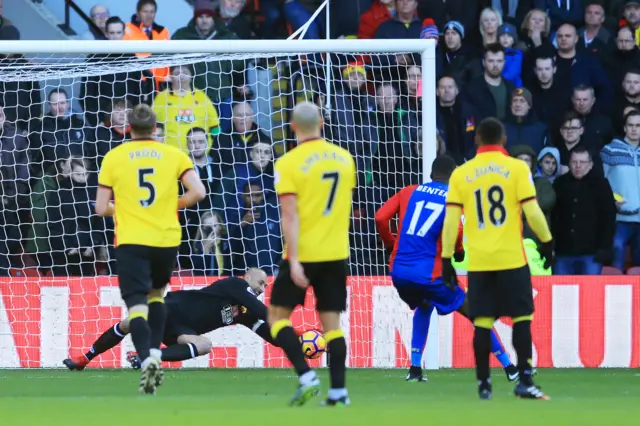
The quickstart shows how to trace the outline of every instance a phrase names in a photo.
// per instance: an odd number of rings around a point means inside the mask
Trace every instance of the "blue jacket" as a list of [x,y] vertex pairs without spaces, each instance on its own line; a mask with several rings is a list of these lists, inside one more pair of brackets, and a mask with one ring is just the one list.
[[605,112],[612,107],[613,101],[613,88],[611,83],[601,64],[592,54],[583,52],[578,52],[575,57],[572,64],[571,79],[572,88],[582,85],[592,86],[595,90],[596,96],[596,104],[598,111]]
[[621,195],[626,202],[621,208],[617,215],[617,220],[625,222],[640,222],[640,147],[634,148],[627,141],[620,139],[614,139],[611,143],[605,146],[601,151],[601,157],[603,165],[605,177],[607,178],[614,193]]
[[570,23],[579,28],[583,22],[584,18],[584,9],[582,4],[582,0],[566,0],[569,7],[560,7],[558,4],[558,0],[535,0],[533,8],[545,11],[550,16],[552,30],[556,30],[560,26],[565,23]]
[[532,111],[521,121],[517,121],[515,117],[509,117],[504,124],[507,136],[507,140],[506,149],[518,145],[526,145],[532,148],[536,155],[541,151],[548,142],[548,127],[543,123],[534,119]]
[[[260,218],[253,223],[244,226],[238,225],[229,226],[229,235],[231,243],[231,251],[234,256],[233,263],[234,273],[241,274],[249,267],[257,267],[262,269],[269,275],[277,275],[277,266],[281,258],[283,249],[279,210],[276,202],[267,200],[265,205],[253,209],[259,213]],[[248,208],[242,208],[240,213],[241,217],[247,212]]]
[[518,88],[523,87],[522,78],[521,79],[522,72],[523,60],[524,56],[523,52],[517,49],[507,48],[505,51],[505,65],[502,74],[503,78],[511,82]]

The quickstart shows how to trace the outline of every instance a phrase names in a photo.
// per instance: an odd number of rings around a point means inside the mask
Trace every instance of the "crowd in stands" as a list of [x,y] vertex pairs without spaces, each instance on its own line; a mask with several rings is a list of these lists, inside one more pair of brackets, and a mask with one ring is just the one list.
[[[322,12],[309,27],[304,38],[330,38],[393,39],[425,38],[436,39],[436,109],[430,118],[437,122],[437,151],[451,156],[460,164],[475,156],[475,126],[486,117],[497,117],[506,125],[508,153],[530,164],[541,207],[550,220],[557,256],[554,274],[601,274],[605,265],[609,273],[640,265],[640,0],[351,0],[331,2],[332,18],[328,27]],[[79,99],[83,112],[72,111],[70,94],[61,87],[49,91],[42,103],[39,81],[0,82],[0,168],[3,210],[0,237],[0,274],[6,275],[11,268],[31,266],[43,274],[63,275],[113,274],[113,221],[96,217],[92,208],[101,160],[109,150],[130,139],[126,116],[133,105],[143,102],[152,106],[158,117],[157,139],[181,148],[190,155],[209,195],[195,207],[180,213],[185,235],[179,258],[179,270],[194,274],[227,275],[255,265],[275,274],[283,250],[273,172],[274,161],[281,153],[271,132],[257,123],[253,91],[247,83],[247,60],[226,59],[172,67],[85,77]],[[314,99],[325,111],[324,137],[356,155],[359,187],[355,195],[351,239],[351,274],[385,274],[387,256],[375,232],[374,211],[401,187],[420,182],[421,147],[421,64],[413,54],[338,57],[333,66],[332,85],[329,101],[321,83]],[[323,1],[315,0],[217,0],[195,0],[193,19],[173,34],[155,20],[157,6],[154,0],[139,0],[131,18],[110,16],[107,6],[95,5],[89,13],[94,25],[85,37],[98,40],[228,40],[284,37],[306,23]],[[17,40],[21,34],[9,21],[0,17],[0,39]],[[90,55],[86,60],[104,63],[123,55]],[[25,57],[4,55],[18,66],[27,63]]]

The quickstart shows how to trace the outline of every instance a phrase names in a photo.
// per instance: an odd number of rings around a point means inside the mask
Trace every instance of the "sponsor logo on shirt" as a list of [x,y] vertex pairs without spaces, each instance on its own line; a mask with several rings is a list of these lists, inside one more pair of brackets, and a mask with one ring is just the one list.
[[192,110],[190,109],[178,109],[178,114],[175,118],[176,122],[183,123],[192,123],[196,120]]

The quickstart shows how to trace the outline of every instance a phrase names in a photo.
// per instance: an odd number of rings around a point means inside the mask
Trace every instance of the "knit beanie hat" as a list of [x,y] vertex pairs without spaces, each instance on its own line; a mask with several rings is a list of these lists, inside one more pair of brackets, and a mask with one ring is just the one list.
[[446,23],[443,30],[443,34],[447,29],[452,29],[459,33],[462,40],[465,36],[465,30],[463,25],[458,21],[453,20]]
[[518,88],[513,91],[512,95],[512,99],[518,96],[523,97],[527,102],[530,108],[531,106],[532,108],[532,95],[530,91],[528,89],[524,88]]
[[213,2],[210,0],[197,0],[195,4],[194,11],[194,18],[198,18],[199,16],[204,15],[215,16],[215,10]]
[[367,73],[363,62],[357,61],[356,62],[352,62],[348,63],[346,67],[343,70],[343,78],[348,78],[349,74],[352,72],[356,72],[360,73],[362,77],[366,79]]
[[504,34],[509,34],[514,39],[514,43],[518,43],[518,37],[516,28],[514,25],[507,23],[501,25],[498,29],[498,37],[499,37]]
[[420,35],[420,39],[433,39],[437,41],[439,40],[439,32],[437,27],[433,19],[428,18],[423,21],[422,28]]

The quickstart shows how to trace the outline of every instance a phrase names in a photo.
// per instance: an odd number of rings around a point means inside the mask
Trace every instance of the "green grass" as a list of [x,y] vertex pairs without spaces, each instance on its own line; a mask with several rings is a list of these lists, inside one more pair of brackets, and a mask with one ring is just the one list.
[[[512,396],[513,385],[508,383],[501,371],[494,371],[494,401],[478,401],[473,371],[467,370],[442,370],[429,373],[429,383],[404,383],[405,370],[348,370],[348,385],[353,405],[347,408],[318,408],[319,397],[300,408],[290,408],[286,404],[295,391],[296,381],[290,370],[167,370],[165,382],[156,396],[141,396],[136,393],[138,373],[130,370],[91,370],[73,373],[57,370],[0,370],[0,424],[5,425],[159,426],[292,425],[301,426],[382,425],[401,426],[415,421],[417,425],[468,425],[605,426],[640,425],[640,378],[635,370],[540,370],[537,380],[552,401],[519,401]],[[328,383],[327,370],[321,370],[322,385],[325,390]]]

